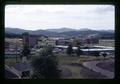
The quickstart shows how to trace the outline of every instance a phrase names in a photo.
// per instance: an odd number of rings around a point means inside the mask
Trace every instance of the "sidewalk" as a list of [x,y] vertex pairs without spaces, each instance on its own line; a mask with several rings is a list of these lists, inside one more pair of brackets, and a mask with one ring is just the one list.
[[[84,62],[83,65],[84,66],[88,68],[89,68],[89,69],[102,74],[103,75],[109,78],[114,78],[114,72],[111,72],[107,70],[101,68],[95,65],[101,62],[104,62],[102,61],[92,61],[90,62]],[[112,60],[106,60],[105,62],[114,61]]]

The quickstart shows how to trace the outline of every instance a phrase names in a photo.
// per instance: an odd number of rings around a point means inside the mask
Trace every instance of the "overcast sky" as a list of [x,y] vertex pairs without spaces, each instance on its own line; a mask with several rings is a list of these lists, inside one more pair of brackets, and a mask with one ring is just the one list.
[[87,28],[99,30],[104,29],[108,30],[109,29],[114,29],[115,27],[115,9],[113,5],[6,5],[5,10],[5,27],[11,27],[25,29],[29,30],[46,29],[51,29],[65,27],[77,29],[83,28]]

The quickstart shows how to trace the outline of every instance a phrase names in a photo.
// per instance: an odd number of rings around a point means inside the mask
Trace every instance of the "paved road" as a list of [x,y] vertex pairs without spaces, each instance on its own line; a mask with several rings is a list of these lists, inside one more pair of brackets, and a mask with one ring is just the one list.
[[113,62],[112,61],[110,62],[102,62],[95,65],[99,67],[107,70],[113,72],[115,71],[115,67],[114,69],[115,66]]
[[[96,72],[100,73],[105,76],[109,78],[114,78],[114,72],[109,71],[104,69],[97,66],[95,65],[102,62],[104,61],[101,61],[91,61],[89,62],[84,62],[83,65],[84,66]],[[104,63],[113,62],[114,64],[114,60],[107,60],[105,61],[104,62]]]

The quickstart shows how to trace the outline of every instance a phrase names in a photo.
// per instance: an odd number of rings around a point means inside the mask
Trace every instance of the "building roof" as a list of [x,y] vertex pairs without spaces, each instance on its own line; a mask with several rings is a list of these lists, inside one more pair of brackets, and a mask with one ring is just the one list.
[[14,68],[19,71],[25,71],[32,70],[32,67],[30,63],[26,62],[22,63],[19,63],[12,66]]
[[12,71],[8,66],[5,66],[5,78],[11,78],[9,79],[19,78],[19,76]]
[[[93,48],[89,49],[80,49],[83,51],[114,51],[115,50],[114,47],[110,47],[100,46],[102,47],[98,46],[96,46],[104,49],[91,49]],[[54,46],[57,48],[60,48],[67,49],[68,46],[58,45]],[[76,48],[78,47],[73,47],[74,50],[78,49]],[[95,47],[95,46],[94,45],[94,47]]]

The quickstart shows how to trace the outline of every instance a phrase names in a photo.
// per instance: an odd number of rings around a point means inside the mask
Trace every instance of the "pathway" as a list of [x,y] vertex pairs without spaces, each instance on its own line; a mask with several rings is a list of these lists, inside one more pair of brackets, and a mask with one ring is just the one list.
[[[102,62],[104,62],[102,61],[91,61],[89,62],[84,62],[83,65],[84,66],[88,68],[89,68],[89,69],[102,74],[103,75],[109,78],[114,78],[114,72],[109,71],[101,68],[95,65]],[[105,60],[107,61],[104,60],[105,63],[106,61],[106,63],[112,61],[114,64],[114,60]]]

